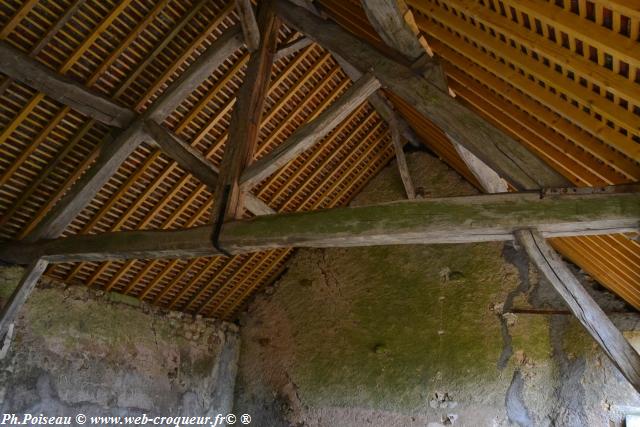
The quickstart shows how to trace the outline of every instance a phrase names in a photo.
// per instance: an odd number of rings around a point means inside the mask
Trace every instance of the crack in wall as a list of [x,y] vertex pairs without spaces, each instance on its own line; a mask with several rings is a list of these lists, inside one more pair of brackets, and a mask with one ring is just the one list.
[[504,244],[502,255],[505,260],[517,269],[519,277],[519,285],[508,294],[503,305],[501,312],[497,313],[501,327],[501,331],[503,342],[503,348],[497,363],[498,369],[503,370],[506,366],[513,353],[512,342],[512,338],[509,331],[507,320],[502,313],[509,312],[513,307],[513,303],[516,297],[520,294],[525,294],[530,290],[529,271],[529,261],[514,245],[512,241]]
[[505,403],[508,417],[510,421],[522,427],[532,427],[534,424],[528,409],[524,403],[523,398],[524,380],[519,369],[515,369],[511,382],[506,394]]

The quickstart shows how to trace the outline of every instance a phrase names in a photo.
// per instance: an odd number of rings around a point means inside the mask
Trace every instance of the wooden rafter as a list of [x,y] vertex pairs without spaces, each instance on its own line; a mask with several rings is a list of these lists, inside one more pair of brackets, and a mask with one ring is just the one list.
[[403,145],[401,138],[401,133],[397,121],[392,121],[390,124],[394,149],[398,168],[408,199],[413,199],[416,197],[415,190],[407,164],[403,149]]
[[12,78],[45,93],[52,98],[77,110],[106,124],[118,127],[126,127],[135,116],[133,112],[109,100],[82,87],[71,80],[60,75],[52,73],[50,69],[27,55],[12,47],[6,41],[0,41],[0,71]]
[[531,260],[561,296],[571,311],[610,359],[636,390],[640,393],[640,356],[583,287],[559,256],[545,240],[541,234],[534,230],[520,230],[515,233],[518,243],[524,247]]
[[374,76],[367,74],[354,83],[339,99],[317,117],[300,128],[286,141],[264,157],[250,165],[242,174],[240,182],[243,189],[250,189],[278,169],[318,142],[341,122],[374,92],[380,88],[380,84]]
[[[186,95],[190,93],[216,68],[233,52],[239,48],[241,43],[239,28],[232,28],[223,34],[186,72],[182,74],[142,116],[134,120],[131,125],[114,137],[109,135],[102,142],[102,148],[96,162],[58,203],[41,223],[40,222],[27,238],[33,240],[49,237],[55,237],[61,234],[67,226],[93,196],[97,190],[104,185],[115,171],[142,141],[144,137],[144,121],[148,119],[162,121],[180,104]],[[46,75],[55,76],[48,69]],[[49,90],[50,86],[44,86],[43,90]]]
[[517,193],[416,200],[350,208],[338,208],[318,211],[262,216],[246,220],[228,222],[223,225],[215,247],[204,226],[180,231],[136,231],[77,236],[31,243],[6,243],[0,250],[0,259],[14,263],[25,263],[40,258],[51,262],[90,261],[110,259],[191,257],[221,255],[221,248],[232,255],[270,249],[294,247],[343,247],[409,244],[459,243],[512,240],[514,231],[524,228],[536,228],[546,237],[590,235],[637,231],[640,214],[640,193],[619,191],[633,191],[635,187],[610,187],[590,193],[568,189],[541,194],[537,192]]
[[[181,167],[189,172],[209,187],[212,192],[214,191],[218,180],[218,170],[203,155],[181,139],[173,135],[163,127],[152,120],[147,120],[145,123],[145,129],[147,133],[166,154],[178,163]],[[247,210],[256,215],[274,214],[276,212],[259,199],[249,193],[244,194]]]
[[566,185],[567,181],[560,176],[547,165],[514,141],[453,100],[433,84],[421,77],[416,75],[407,67],[388,58],[336,25],[322,20],[303,9],[282,1],[278,1],[278,12],[288,23],[326,48],[344,58],[360,70],[371,70],[382,83],[455,138],[459,142],[510,181],[519,189],[526,189]]

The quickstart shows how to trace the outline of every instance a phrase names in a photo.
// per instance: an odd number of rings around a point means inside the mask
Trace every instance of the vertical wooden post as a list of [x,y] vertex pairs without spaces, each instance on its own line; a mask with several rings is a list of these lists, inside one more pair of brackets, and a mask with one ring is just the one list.
[[272,0],[260,1],[258,13],[258,25],[261,34],[259,47],[257,51],[251,54],[244,80],[238,94],[235,108],[232,114],[228,139],[220,169],[219,177],[214,196],[213,213],[214,226],[213,241],[217,245],[217,235],[222,223],[227,219],[240,218],[243,213],[242,193],[239,186],[239,179],[244,168],[251,162],[257,142],[259,128],[270,79],[273,60],[276,51],[279,25],[279,20],[275,14]]
[[614,364],[637,391],[640,392],[640,356],[586,291],[559,256],[536,229],[518,230],[515,234],[517,240],[524,248],[532,261],[540,271],[550,282],[566,303],[571,311]]

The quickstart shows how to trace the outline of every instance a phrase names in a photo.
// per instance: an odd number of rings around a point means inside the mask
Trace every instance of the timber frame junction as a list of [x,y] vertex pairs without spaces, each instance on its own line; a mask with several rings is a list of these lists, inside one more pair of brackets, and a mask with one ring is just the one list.
[[[0,337],[5,333],[49,264],[140,259],[177,259],[235,255],[282,248],[458,243],[515,240],[562,297],[577,318],[634,387],[640,392],[640,357],[582,287],[546,239],[567,237],[638,233],[640,225],[640,188],[636,174],[629,184],[577,186],[523,144],[450,96],[465,89],[457,70],[447,77],[420,28],[422,16],[416,22],[404,2],[361,1],[366,17],[386,47],[386,53],[329,19],[331,10],[309,0],[261,0],[255,13],[250,0],[238,0],[235,4],[239,24],[228,27],[141,113],[123,106],[53,70],[6,41],[0,42],[0,70],[5,76],[5,85],[18,82],[109,127],[92,164],[33,227],[20,238],[4,240],[0,249],[0,261],[29,265],[20,284],[0,314]],[[322,141],[367,100],[388,124],[400,174],[409,200],[356,208],[340,207],[289,213],[278,212],[253,193],[259,184]],[[214,194],[209,224],[173,230],[139,230],[63,235],[67,228],[130,155],[149,141]],[[256,154],[275,61],[307,48],[314,42],[330,52],[353,82],[333,103],[291,133],[286,140],[258,159]],[[230,118],[226,146],[220,164],[216,165],[178,134],[162,124],[176,108],[237,50],[245,47],[248,52],[244,79],[237,92]],[[408,104],[416,113],[428,118],[446,136],[480,187],[490,195],[418,200],[402,151],[404,143],[420,137],[394,105]],[[599,114],[633,136],[640,130],[638,115],[628,112],[616,114],[603,107]],[[618,150],[638,162],[640,143],[623,141],[617,134]],[[489,23],[498,19],[464,1],[451,1],[462,10],[472,10]],[[284,45],[278,43],[283,24],[301,35]],[[445,23],[454,19],[443,10],[433,6],[427,13]],[[431,28],[435,47],[448,37],[439,26]],[[485,41],[486,36],[468,28],[466,36]],[[13,19],[3,31],[5,37],[12,30]],[[456,56],[441,46],[442,56]],[[634,87],[627,95],[631,98],[638,93]],[[595,110],[601,108],[601,101],[592,103]],[[245,210],[254,216],[246,219]]]

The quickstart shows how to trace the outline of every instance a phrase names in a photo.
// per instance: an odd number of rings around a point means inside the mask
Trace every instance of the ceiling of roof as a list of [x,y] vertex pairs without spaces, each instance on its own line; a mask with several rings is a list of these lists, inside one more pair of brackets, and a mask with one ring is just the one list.
[[[615,1],[558,3],[527,0],[515,9],[511,2],[410,0],[409,4],[419,28],[442,61],[450,86],[460,101],[525,145],[579,187],[639,181],[640,93],[640,13]],[[0,38],[71,78],[138,112],[143,112],[221,33],[238,21],[231,0],[131,0],[5,1],[0,8]],[[107,127],[3,75],[0,84],[0,238],[24,238],[94,160]],[[187,260],[126,261],[53,265],[47,272],[48,277],[124,293],[158,305],[207,316],[231,318],[255,290],[278,275],[292,250],[276,250],[248,255]],[[279,212],[298,211],[345,205],[394,155],[387,125],[366,102],[319,143],[257,186],[253,193]],[[144,144],[135,151],[66,230],[65,234],[141,229],[176,229],[208,223],[212,199],[209,189],[152,146]],[[320,113],[352,84],[333,58],[320,46],[313,44],[275,63],[259,139],[258,158],[284,141],[297,128]],[[164,121],[164,126],[189,143],[218,166],[227,140],[230,113],[249,57],[244,49],[234,53]],[[554,247],[636,307],[640,309],[640,244],[623,235],[553,239]],[[429,147],[470,182],[476,181],[440,129],[389,93],[399,111]],[[320,6],[341,25],[383,50],[387,49],[368,22],[358,0],[321,0]],[[299,36],[283,26],[279,39],[283,44]],[[74,8],[67,22],[61,22],[67,11]]]

